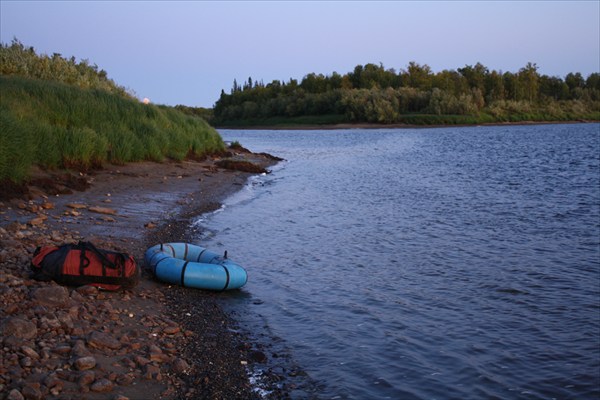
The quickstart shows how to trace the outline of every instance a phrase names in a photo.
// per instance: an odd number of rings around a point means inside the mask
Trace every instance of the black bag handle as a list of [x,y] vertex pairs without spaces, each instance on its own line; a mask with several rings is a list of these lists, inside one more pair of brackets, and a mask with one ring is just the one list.
[[[91,250],[93,252],[99,257],[102,262],[102,264],[112,269],[118,269],[119,267],[114,263],[107,258],[103,252],[98,249],[90,242],[86,242],[80,241],[78,245],[79,246],[83,249]],[[117,253],[123,261],[124,257],[121,253]]]

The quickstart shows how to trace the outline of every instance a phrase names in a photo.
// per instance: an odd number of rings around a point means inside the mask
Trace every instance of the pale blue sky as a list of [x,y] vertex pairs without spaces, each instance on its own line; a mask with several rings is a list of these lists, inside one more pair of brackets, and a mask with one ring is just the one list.
[[135,92],[139,98],[148,97],[155,103],[211,107],[219,96],[221,89],[230,92],[234,78],[241,82],[250,77],[263,81],[299,79],[311,72],[330,74],[334,71],[344,75],[359,64],[382,63],[386,68],[403,69],[412,61],[428,65],[436,72],[446,69],[455,69],[480,62],[490,69],[516,72],[530,61],[537,63],[540,73],[564,78],[568,72],[580,72],[586,77],[591,73],[600,71],[600,1],[426,1],[420,2],[398,1],[263,2],[245,1],[234,2],[184,1],[180,2],[140,1],[125,2],[109,1],[0,1],[0,41],[8,44],[14,37],[41,53],[60,53],[66,57],[86,58],[108,72],[110,78]]

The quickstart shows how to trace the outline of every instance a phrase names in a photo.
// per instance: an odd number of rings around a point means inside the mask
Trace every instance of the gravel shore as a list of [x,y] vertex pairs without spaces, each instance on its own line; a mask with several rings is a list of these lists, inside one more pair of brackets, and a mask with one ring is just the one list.
[[[251,343],[230,327],[234,323],[217,304],[215,293],[169,286],[158,282],[144,269],[143,255],[146,248],[159,242],[190,241],[190,218],[218,208],[225,197],[241,188],[251,173],[221,169],[216,158],[199,162],[193,161],[155,163],[145,162],[119,166],[111,165],[89,173],[52,173],[37,171],[27,191],[14,198],[5,188],[0,205],[0,347],[0,399],[259,399],[261,395],[250,385],[247,369],[254,363],[263,363],[265,356]],[[134,256],[143,272],[140,283],[131,290],[112,292],[100,291],[91,286],[65,287],[52,282],[40,282],[30,279],[30,264],[35,247],[72,243],[80,240],[92,241],[99,248],[126,252]],[[276,162],[272,157],[239,151],[228,157],[266,167]],[[271,398],[287,398],[286,389],[280,387],[271,391]]]

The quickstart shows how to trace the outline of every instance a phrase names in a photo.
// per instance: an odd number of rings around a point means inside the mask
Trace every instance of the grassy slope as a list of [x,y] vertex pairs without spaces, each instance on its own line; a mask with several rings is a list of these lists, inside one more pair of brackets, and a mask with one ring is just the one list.
[[219,134],[202,119],[187,115],[171,107],[146,105],[129,98],[97,89],[83,89],[62,83],[12,76],[0,75],[0,181],[7,179],[17,182],[26,179],[31,166],[38,165],[43,168],[88,168],[105,162],[120,163],[144,160],[182,159],[188,156],[198,157],[223,150],[224,144]]

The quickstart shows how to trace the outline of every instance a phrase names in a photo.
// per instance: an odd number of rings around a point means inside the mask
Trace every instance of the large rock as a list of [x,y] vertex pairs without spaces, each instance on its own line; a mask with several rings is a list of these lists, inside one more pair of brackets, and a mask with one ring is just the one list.
[[26,400],[41,400],[43,399],[43,395],[40,389],[40,384],[36,382],[34,383],[26,383],[22,390],[22,393]]
[[31,339],[37,336],[37,326],[33,323],[17,317],[11,317],[4,320],[0,324],[0,336],[3,337],[13,336],[18,338],[27,339]]
[[89,336],[87,340],[89,346],[101,349],[108,349],[117,350],[121,348],[121,344],[119,340],[112,336],[108,334],[96,331],[93,331]]
[[90,390],[94,392],[98,392],[103,393],[110,392],[113,390],[114,386],[113,382],[107,379],[102,378],[96,381],[91,385]]
[[69,293],[66,287],[60,286],[50,286],[44,287],[35,290],[32,296],[39,304],[50,306],[62,306],[66,304],[69,299]]
[[6,398],[6,400],[23,400],[25,399],[21,393],[16,389],[12,389],[8,394],[8,395]]
[[74,362],[74,367],[75,365],[76,369],[82,371],[91,369],[95,367],[96,365],[96,360],[94,357],[90,356],[86,356],[84,357],[77,358]]

